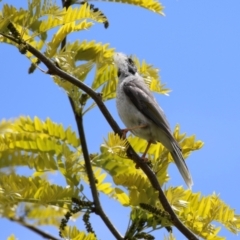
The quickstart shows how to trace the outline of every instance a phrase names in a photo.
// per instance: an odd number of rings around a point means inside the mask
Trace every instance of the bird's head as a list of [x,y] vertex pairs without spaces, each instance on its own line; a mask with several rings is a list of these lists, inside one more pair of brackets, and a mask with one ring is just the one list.
[[118,69],[118,77],[125,77],[131,75],[135,75],[137,73],[137,69],[132,59],[126,56],[125,54],[121,53],[115,53],[114,58],[114,62]]

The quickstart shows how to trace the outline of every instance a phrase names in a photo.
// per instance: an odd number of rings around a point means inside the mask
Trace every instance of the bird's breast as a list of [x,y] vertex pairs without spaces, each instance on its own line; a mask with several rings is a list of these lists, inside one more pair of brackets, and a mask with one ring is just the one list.
[[[116,102],[118,113],[126,128],[131,129],[132,129],[131,132],[135,135],[148,141],[150,141],[154,142],[157,140],[154,131],[152,127],[154,123],[141,113],[135,106],[125,93],[121,87],[118,87],[117,92]],[[139,127],[141,126],[146,126],[144,127]]]

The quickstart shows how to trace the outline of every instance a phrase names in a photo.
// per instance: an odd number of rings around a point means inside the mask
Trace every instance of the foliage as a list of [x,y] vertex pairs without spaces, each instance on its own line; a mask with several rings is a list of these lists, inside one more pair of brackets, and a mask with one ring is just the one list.
[[[28,223],[33,222],[37,225],[52,225],[60,229],[60,235],[65,239],[88,240],[97,239],[89,217],[94,211],[93,203],[86,198],[84,188],[89,182],[85,167],[80,140],[71,128],[65,128],[60,124],[54,123],[50,118],[43,121],[37,117],[33,119],[22,116],[14,120],[2,120],[0,124],[0,211],[1,217],[12,219],[21,219]],[[63,48],[60,46],[65,37],[74,32],[89,29],[96,23],[107,25],[108,20],[102,12],[86,2],[81,4],[71,6],[67,9],[57,5],[50,0],[33,0],[28,2],[28,8],[24,9],[4,4],[0,13],[0,41],[17,47],[30,61],[31,65],[30,72],[34,71],[40,61],[22,46],[9,40],[8,36],[12,36],[16,39],[26,42],[42,52],[63,70],[74,76],[81,81],[85,81],[89,73],[94,69],[95,73],[92,83],[92,89],[100,91],[103,102],[115,98],[117,73],[112,60],[114,49],[105,44],[85,40],[81,41],[68,42]],[[132,160],[127,157],[126,152],[129,142],[136,152],[142,153],[146,146],[146,141],[130,135],[127,142],[113,133],[109,133],[97,154],[90,154],[97,190],[112,199],[118,201],[120,205],[131,209],[130,223],[126,233],[127,239],[154,239],[150,232],[164,227],[169,231],[169,235],[164,239],[176,239],[171,232],[173,224],[158,199],[158,194],[142,171],[137,169]],[[167,187],[165,191],[165,195],[182,222],[197,235],[205,239],[219,240],[224,238],[217,235],[220,228],[213,225],[214,221],[221,224],[230,231],[236,234],[240,231],[240,217],[214,193],[209,196],[203,196],[199,193],[194,193],[181,187]],[[150,146],[148,158],[150,166],[162,187],[171,179],[167,172],[169,164],[173,162],[170,153],[160,144]],[[95,106],[89,97],[81,90],[57,76],[53,76],[55,83],[64,89],[73,102],[76,112],[85,114]],[[161,94],[168,94],[169,90],[161,83],[158,69],[149,64],[134,57],[134,61],[150,89]],[[180,126],[175,127],[174,136],[182,148],[185,159],[194,151],[202,148],[204,142],[196,140],[194,135],[188,136],[180,132]],[[163,6],[154,0],[126,0],[121,2],[136,5],[163,15]],[[82,214],[88,234],[74,227],[67,226],[68,221]],[[56,172],[61,174],[66,183],[61,185],[50,182],[49,178]],[[22,168],[30,170],[24,177],[17,171]],[[17,239],[13,234],[7,239]],[[76,4],[80,1],[71,1]]]

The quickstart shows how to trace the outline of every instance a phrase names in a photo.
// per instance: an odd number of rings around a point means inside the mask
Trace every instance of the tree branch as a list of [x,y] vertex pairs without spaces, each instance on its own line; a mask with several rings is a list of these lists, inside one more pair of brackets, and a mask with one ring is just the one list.
[[124,239],[117,230],[111,222],[103,210],[98,196],[98,192],[96,186],[96,179],[95,179],[91,164],[91,160],[90,160],[84,131],[82,115],[77,115],[75,112],[75,118],[77,123],[80,139],[86,169],[90,184],[90,186],[94,202],[95,208],[95,213],[99,215],[105,224],[114,236],[115,238],[119,240],[123,240]]
[[9,218],[10,221],[11,219],[11,221],[19,223],[20,225],[32,231],[46,239],[51,240],[59,240],[59,239],[54,237],[47,233],[39,229],[34,226],[28,224],[19,219]]
[[[50,73],[66,80],[78,87],[89,95],[95,102],[99,108],[106,120],[114,131],[116,133],[121,136],[122,132],[121,130],[115,121],[102,101],[101,97],[93,90],[82,82],[76,78],[63,71],[59,68],[49,59],[36,49],[27,43],[23,43],[27,46],[28,51],[41,60],[47,67]],[[127,154],[130,159],[134,160],[146,175],[151,183],[153,188],[157,190],[159,194],[159,199],[165,211],[167,211],[171,216],[172,221],[175,227],[184,235],[190,240],[199,240],[188,228],[186,228],[183,224],[178,218],[174,211],[172,209],[162,190],[158,181],[154,173],[147,164],[142,161],[142,160],[133,149],[130,144],[127,150]],[[2,35],[15,42],[19,44],[19,40],[14,39],[14,37],[1,33]]]
[[[100,216],[103,221],[108,228],[114,236],[115,238],[119,240],[123,240],[123,238],[111,222],[103,210],[98,196],[98,192],[96,187],[94,174],[92,169],[91,162],[90,158],[89,157],[88,149],[83,125],[83,122],[82,111],[79,115],[75,110],[74,103],[71,98],[72,97],[68,96],[69,101],[73,112],[75,117],[75,119],[77,126],[81,144],[82,151],[88,178],[93,199],[95,208],[95,213]],[[62,5],[64,9],[64,6],[67,10],[70,5],[71,5],[71,1],[69,0],[62,0]],[[61,43],[61,49],[64,49],[65,45],[66,45],[67,37],[65,37]]]

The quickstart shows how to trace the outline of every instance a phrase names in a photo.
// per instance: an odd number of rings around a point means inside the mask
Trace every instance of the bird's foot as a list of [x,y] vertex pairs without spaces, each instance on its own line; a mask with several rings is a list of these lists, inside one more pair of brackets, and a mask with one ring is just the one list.
[[[144,163],[148,163],[149,162],[148,158],[147,158],[144,156],[142,156],[141,159]],[[138,169],[140,168],[138,164],[136,162],[135,168]]]
[[122,132],[122,139],[126,139],[127,131],[128,133],[129,129],[123,129],[121,130]]

